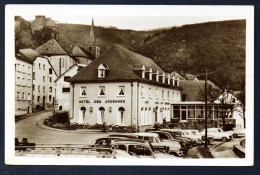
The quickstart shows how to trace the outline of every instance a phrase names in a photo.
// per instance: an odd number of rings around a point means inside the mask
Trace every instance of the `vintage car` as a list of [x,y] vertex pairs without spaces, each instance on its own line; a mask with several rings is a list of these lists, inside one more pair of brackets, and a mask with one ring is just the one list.
[[[136,135],[131,133],[119,133],[117,134],[112,134],[108,136],[109,139],[109,137],[124,138],[135,139],[139,139],[139,136]],[[169,147],[164,145],[151,145],[150,141],[149,144],[150,142],[150,147],[151,147],[155,150],[157,150],[161,152],[165,152],[167,153],[169,149]]]
[[[232,139],[232,134],[233,133],[225,132],[220,128],[208,128],[207,131],[208,134],[213,136],[214,138],[212,139],[216,140],[220,140],[224,142],[225,142]],[[203,134],[205,133],[205,129],[200,133]]]
[[178,157],[164,153],[162,153],[153,149],[153,147],[151,147],[149,142],[144,140],[137,139],[133,139],[123,138],[122,139],[118,139],[113,141],[112,144],[112,148],[115,148],[116,152],[123,151],[127,152],[130,155],[137,158],[143,158],[160,159],[175,159]]
[[167,131],[150,131],[150,133],[156,133],[158,134],[160,139],[164,141],[164,140],[169,141],[177,141],[179,142],[181,146],[181,150],[186,153],[188,149],[187,142],[183,140],[175,138],[173,138],[171,134]]
[[178,139],[185,141],[189,149],[190,148],[193,146],[193,142],[195,142],[195,141],[189,138],[183,137],[181,137],[180,132],[179,134],[178,130],[174,129],[161,129],[161,131],[166,131],[170,133],[173,138]]
[[245,129],[243,128],[233,128],[232,131],[226,131],[232,134],[234,138],[243,137],[245,137]]
[[159,135],[155,133],[148,133],[142,132],[144,133],[133,133],[138,136],[139,139],[141,139],[149,141],[153,146],[153,147],[160,146],[166,146],[170,149],[168,149],[168,153],[171,154],[179,156],[183,156],[183,151],[181,150],[181,146],[178,141],[161,140],[159,137]]
[[[184,130],[190,133],[189,134],[189,135],[193,135],[197,136],[201,138],[202,142],[205,142],[205,133],[200,133],[198,130],[192,129],[188,130]],[[207,134],[207,142],[209,145],[212,140],[213,142],[213,136],[209,134]]]

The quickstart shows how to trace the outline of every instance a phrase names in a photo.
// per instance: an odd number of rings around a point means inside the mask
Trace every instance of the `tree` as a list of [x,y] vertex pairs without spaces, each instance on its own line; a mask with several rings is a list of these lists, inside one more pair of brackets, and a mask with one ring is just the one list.
[[245,101],[246,93],[245,88],[246,90],[245,85],[245,78],[243,78],[241,84],[241,91],[237,94],[237,98],[240,102],[239,104],[241,108],[242,106],[243,113],[243,117],[242,115],[244,122],[244,129],[246,126],[246,121],[245,112],[246,106]]

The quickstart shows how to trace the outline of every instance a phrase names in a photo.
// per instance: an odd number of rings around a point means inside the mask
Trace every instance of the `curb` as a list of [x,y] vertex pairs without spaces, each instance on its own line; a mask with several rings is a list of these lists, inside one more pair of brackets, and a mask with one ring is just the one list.
[[237,143],[233,145],[233,150],[236,155],[240,158],[245,158],[245,151],[244,147],[240,146],[241,145]]
[[46,126],[43,124],[39,124],[40,120],[43,120],[48,117],[43,117],[45,118],[41,118],[33,122],[35,123],[33,123],[34,125],[35,126],[42,129],[54,131],[69,133],[84,134],[99,134],[104,132],[96,130],[94,131],[89,130],[87,131],[75,131],[63,130],[55,128],[53,128]]
[[226,142],[222,142],[218,144],[213,146],[210,150],[211,153],[214,158],[216,158],[215,153],[214,155],[214,150],[221,145],[225,143]]

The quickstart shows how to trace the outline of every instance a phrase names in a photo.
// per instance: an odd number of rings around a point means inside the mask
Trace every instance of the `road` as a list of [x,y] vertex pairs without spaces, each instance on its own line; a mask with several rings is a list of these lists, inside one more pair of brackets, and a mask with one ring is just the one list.
[[239,139],[233,139],[232,141],[226,142],[217,147],[216,146],[216,150],[215,148],[212,153],[215,158],[239,158],[233,151],[233,146],[235,142],[239,141]]
[[60,131],[56,131],[44,129],[40,128],[35,125],[36,121],[49,116],[52,114],[52,111],[46,111],[48,112],[43,112],[39,114],[34,115],[19,121],[15,123],[15,136],[20,140],[23,138],[28,138],[28,141],[31,142],[38,144],[90,144],[96,139],[94,138],[101,137],[106,135],[108,134],[102,133],[71,133]]

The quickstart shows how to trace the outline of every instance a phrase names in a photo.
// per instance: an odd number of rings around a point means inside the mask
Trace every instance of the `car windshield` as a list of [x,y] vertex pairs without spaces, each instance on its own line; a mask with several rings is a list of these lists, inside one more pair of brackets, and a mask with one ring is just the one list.
[[146,156],[151,156],[152,154],[152,153],[146,146],[142,145],[129,145],[129,152],[131,155]]
[[218,132],[223,132],[222,129],[218,129]]
[[167,134],[169,133],[159,133],[159,137],[162,141],[162,139],[167,139],[165,140],[171,139],[170,135]]
[[197,135],[199,134],[195,131],[191,131],[191,132],[193,135]]

